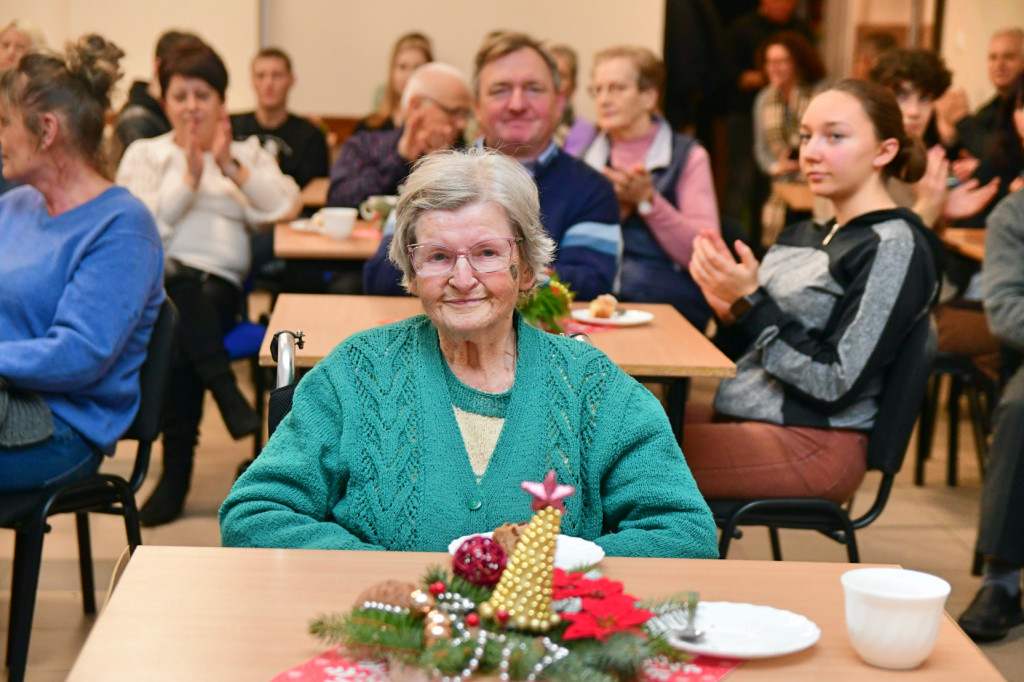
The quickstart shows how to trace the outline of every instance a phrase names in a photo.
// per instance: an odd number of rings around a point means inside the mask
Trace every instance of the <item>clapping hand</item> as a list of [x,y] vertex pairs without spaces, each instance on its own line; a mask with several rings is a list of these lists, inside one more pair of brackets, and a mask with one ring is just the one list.
[[640,163],[631,169],[626,170],[609,167],[602,169],[603,175],[611,181],[619,202],[621,212],[624,217],[629,215],[642,200],[650,201],[654,198],[655,190],[651,174]]
[[222,108],[220,119],[215,130],[211,148],[215,161],[222,170],[233,163],[230,146],[233,138],[231,123],[226,108]]
[[414,161],[422,156],[450,146],[454,143],[460,131],[445,113],[435,106],[421,106],[410,112],[405,122],[405,128],[398,144],[398,153],[408,161]]
[[706,299],[718,318],[723,322],[728,323],[735,321],[730,309],[734,301],[755,291],[759,288],[758,274],[759,264],[752,251],[738,239],[734,245],[740,258],[738,263],[720,235],[716,232],[705,229],[693,241],[693,252],[689,267],[690,274],[701,289]]
[[204,162],[202,149],[199,140],[198,131],[198,122],[194,117],[188,120],[184,146],[187,164],[185,180],[188,185],[194,189],[198,187],[202,175]]
[[950,191],[943,207],[943,216],[949,220],[961,220],[975,215],[981,211],[997,194],[1000,182],[1000,178],[995,178],[984,186],[980,186],[979,179],[973,178]]

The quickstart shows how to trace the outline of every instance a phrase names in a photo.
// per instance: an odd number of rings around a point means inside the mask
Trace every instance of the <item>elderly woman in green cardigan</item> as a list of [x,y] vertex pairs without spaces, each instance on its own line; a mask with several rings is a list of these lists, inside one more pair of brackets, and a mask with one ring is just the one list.
[[498,153],[474,149],[424,157],[407,180],[396,209],[397,227],[389,256],[403,272],[403,284],[421,300],[426,314],[359,333],[345,340],[299,382],[292,408],[254,464],[239,478],[219,512],[224,546],[413,551],[444,551],[452,539],[530,518],[530,506],[518,483],[541,480],[549,469],[578,492],[567,500],[561,532],[597,542],[610,556],[717,557],[716,534],[712,516],[697,488],[658,400],[593,346],[532,328],[516,311],[517,297],[530,290],[551,262],[555,246],[540,224],[537,187],[522,165]]

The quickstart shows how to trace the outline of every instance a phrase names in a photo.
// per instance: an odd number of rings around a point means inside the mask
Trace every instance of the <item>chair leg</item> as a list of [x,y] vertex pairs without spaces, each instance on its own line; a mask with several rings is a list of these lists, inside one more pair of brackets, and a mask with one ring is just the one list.
[[142,544],[141,530],[138,510],[133,492],[130,486],[123,480],[115,480],[110,483],[115,486],[122,508],[122,514],[124,518],[127,539],[130,552],[134,552],[135,548]]
[[972,564],[971,573],[972,576],[982,576],[985,560],[983,554],[975,550]]
[[980,390],[976,385],[972,385],[967,392],[974,439],[980,475],[984,479],[988,452],[986,420]]
[[723,526],[721,530],[721,536],[719,540],[719,559],[726,560],[731,540],[735,531],[735,525],[730,521]]
[[96,614],[95,589],[90,533],[88,512],[76,512],[76,526],[78,543],[80,576],[83,595],[83,609],[86,614]]
[[949,438],[947,452],[948,456],[947,467],[947,485],[953,487],[957,486],[957,459],[959,436],[959,403],[961,394],[963,390],[963,380],[953,375],[951,384],[948,402],[949,430]]
[[9,625],[7,659],[9,670],[8,682],[23,682],[26,668],[39,575],[45,523],[33,522],[27,529],[16,531],[14,569],[15,580],[12,580],[12,607]]
[[940,376],[932,376],[925,394],[918,429],[918,443],[914,475],[914,484],[921,487],[925,481],[924,471],[926,460],[930,457],[934,436],[936,411],[939,400],[939,392],[941,385]]
[[778,529],[774,526],[770,526],[768,527],[771,543],[773,561],[781,561],[782,559],[780,541]]
[[[255,392],[255,409],[262,421],[266,413],[265,404],[265,393],[268,389],[265,379],[265,372],[264,368],[260,367],[258,356],[253,356],[250,360],[250,366]],[[262,428],[254,434],[253,449],[253,458],[257,457],[261,451],[263,446],[262,435]]]

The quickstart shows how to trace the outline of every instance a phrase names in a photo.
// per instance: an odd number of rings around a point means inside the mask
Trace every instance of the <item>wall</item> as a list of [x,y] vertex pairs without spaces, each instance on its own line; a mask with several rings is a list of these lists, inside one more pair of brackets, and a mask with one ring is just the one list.
[[254,101],[247,77],[249,60],[259,46],[260,13],[265,7],[269,41],[292,53],[299,79],[292,95],[291,107],[300,112],[342,115],[362,115],[370,110],[375,90],[385,79],[391,46],[396,37],[410,30],[422,30],[435,41],[435,57],[470,72],[474,53],[486,32],[499,28],[525,30],[541,39],[570,43],[581,55],[581,90],[576,94],[576,108],[591,117],[594,105],[584,91],[589,80],[590,54],[613,44],[630,43],[642,44],[660,53],[663,28],[663,0],[492,0],[484,3],[477,0],[388,0],[381,2],[366,0],[172,0],[142,2],[123,0],[4,0],[0,17],[24,17],[40,23],[52,47],[60,46],[70,37],[89,31],[101,32],[126,50],[124,90],[132,79],[149,79],[152,68],[152,54],[156,38],[166,28],[194,30],[214,45],[226,62],[232,79],[227,95],[230,110],[251,109]]

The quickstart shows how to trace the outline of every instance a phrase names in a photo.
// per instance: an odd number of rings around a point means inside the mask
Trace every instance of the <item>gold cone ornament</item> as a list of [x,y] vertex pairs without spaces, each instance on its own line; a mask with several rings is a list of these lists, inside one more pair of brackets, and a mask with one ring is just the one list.
[[509,622],[516,629],[535,632],[547,632],[561,620],[551,607],[555,546],[561,523],[562,514],[565,510],[562,500],[575,492],[574,486],[558,485],[554,471],[549,471],[542,483],[524,481],[521,486],[535,497],[531,507],[536,512],[516,545],[499,582],[488,601],[479,606],[481,616]]

